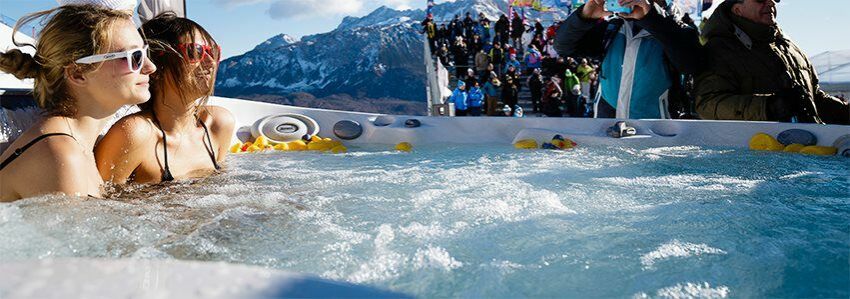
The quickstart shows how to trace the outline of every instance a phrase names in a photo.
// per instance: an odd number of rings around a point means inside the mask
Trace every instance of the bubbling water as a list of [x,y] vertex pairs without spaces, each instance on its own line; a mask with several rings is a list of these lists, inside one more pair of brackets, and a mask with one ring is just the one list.
[[225,173],[208,178],[157,186],[136,186],[122,189],[116,198],[102,200],[45,196],[0,205],[0,261],[56,257],[122,257],[223,261],[312,273],[328,278],[368,284],[426,297],[561,297],[565,296],[704,297],[847,297],[848,249],[847,220],[850,216],[850,162],[846,159],[687,146],[654,148],[580,147],[571,151],[519,151],[503,145],[473,146],[419,146],[410,154],[375,147],[353,148],[351,153],[335,155],[305,152],[230,155]]

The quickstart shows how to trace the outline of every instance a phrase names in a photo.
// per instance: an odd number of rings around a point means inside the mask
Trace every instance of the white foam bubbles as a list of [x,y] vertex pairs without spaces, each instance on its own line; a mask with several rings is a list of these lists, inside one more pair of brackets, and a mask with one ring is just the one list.
[[15,205],[0,205],[0,224],[7,223],[13,221],[21,221],[21,212],[19,207]]
[[712,155],[721,154],[732,152],[732,150],[719,150],[707,149],[697,146],[672,146],[668,147],[659,147],[637,150],[635,150],[637,154],[645,156],[653,160],[664,157],[687,158],[687,157],[696,158]]
[[347,280],[357,283],[374,282],[387,280],[398,276],[402,267],[406,262],[406,257],[402,254],[389,249],[388,245],[392,242],[395,237],[393,230],[389,224],[383,224],[378,227],[378,231],[374,240],[374,251],[370,259],[364,263],[360,264],[357,270],[347,277]]
[[727,176],[687,175],[663,175],[665,176],[629,177],[617,177],[595,178],[593,180],[613,185],[625,187],[631,187],[638,186],[654,188],[665,188],[704,191],[723,191],[744,192],[749,191],[765,181],[761,180],[751,180]]
[[[345,278],[349,281],[357,283],[377,282],[392,279],[400,275],[408,269],[418,270],[427,269],[435,269],[443,271],[449,271],[462,267],[463,263],[453,258],[445,248],[429,244],[424,248],[419,248],[411,255],[394,250],[392,245],[396,238],[396,233],[390,224],[381,224],[377,229],[373,242],[373,253],[366,261],[361,263],[356,270]],[[419,231],[426,226],[412,225],[398,230],[404,233]],[[334,276],[338,273],[326,273],[326,275]]]
[[232,202],[231,197],[224,194],[213,194],[200,197],[193,197],[188,199],[184,204],[190,207],[200,208],[201,207],[214,207],[224,205]]
[[655,250],[644,255],[640,259],[642,265],[646,268],[651,268],[657,261],[664,260],[675,257],[686,257],[715,254],[720,256],[727,253],[723,250],[711,247],[705,244],[698,244],[682,242],[674,238],[673,240],[660,246]]
[[499,260],[493,259],[489,264],[489,266],[496,268],[503,274],[512,273],[519,269],[521,269],[525,266],[508,260]]
[[796,171],[796,172],[779,177],[780,179],[787,180],[791,180],[809,176],[815,176],[824,174],[822,172],[802,171]]
[[[727,298],[731,292],[730,291],[729,287],[721,285],[720,286],[712,287],[708,282],[696,283],[687,282],[683,284],[677,284],[673,286],[663,288],[656,291],[656,296],[662,298],[669,298],[673,299],[686,298],[704,298],[708,299],[713,298]],[[645,293],[634,297],[648,297]]]
[[432,268],[445,271],[449,271],[463,266],[463,264],[452,257],[444,248],[429,245],[424,249],[418,249],[414,255],[413,260],[413,268],[418,269]]
[[418,222],[414,222],[406,226],[399,227],[400,231],[405,234],[410,235],[423,240],[428,240],[440,238],[445,236],[451,234],[451,232],[444,228],[438,223],[432,223],[428,225],[424,225]]

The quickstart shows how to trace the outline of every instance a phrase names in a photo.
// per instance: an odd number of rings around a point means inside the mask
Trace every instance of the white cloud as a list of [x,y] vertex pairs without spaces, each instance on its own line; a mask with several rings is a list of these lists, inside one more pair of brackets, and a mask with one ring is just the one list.
[[[381,2],[388,7],[399,10],[403,10],[410,9],[414,8],[414,1],[412,0],[385,0],[381,1],[378,2]],[[419,0],[416,1],[417,3],[421,2],[425,2],[420,0]]]
[[274,19],[294,19],[306,17],[321,16],[346,15],[346,16],[364,14],[379,6],[384,5],[391,8],[401,10],[407,9],[422,8],[424,1],[418,0],[380,0],[376,1],[362,0],[212,0],[217,4],[230,8],[246,5],[250,5],[260,3],[269,3],[268,15]]
[[270,0],[213,0],[213,3],[220,5],[224,5],[225,7],[230,8],[245,5],[255,4],[256,3],[267,2]]
[[281,19],[312,16],[345,15],[357,13],[363,8],[363,1],[359,0],[276,0],[271,3],[268,13],[273,19]]

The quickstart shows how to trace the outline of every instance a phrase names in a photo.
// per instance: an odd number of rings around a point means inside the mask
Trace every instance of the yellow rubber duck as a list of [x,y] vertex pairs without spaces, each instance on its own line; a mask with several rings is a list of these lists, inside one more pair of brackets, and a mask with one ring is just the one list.
[[765,133],[757,133],[750,139],[749,143],[749,147],[751,150],[768,151],[780,151],[784,150],[785,146],[780,143],[773,137]]
[[331,152],[335,154],[344,153],[345,153],[348,151],[346,147],[342,145],[337,145],[331,149]]
[[263,136],[258,136],[253,143],[254,144],[261,148],[267,148],[270,144],[268,140]]
[[296,151],[302,151],[307,150],[307,144],[302,140],[297,140],[287,143],[289,150]]
[[238,141],[232,145],[229,150],[230,153],[237,153],[241,152],[242,146],[243,146],[242,142],[238,142]]
[[792,144],[790,144],[785,147],[783,151],[786,152],[790,152],[797,153],[805,147],[805,145],[796,143]]
[[829,146],[807,146],[802,148],[799,152],[803,154],[817,155],[824,156],[831,156],[837,154],[837,148]]
[[563,147],[560,148],[563,150],[572,149],[578,146],[579,145],[575,142],[569,139],[566,139]]
[[559,149],[564,150],[571,149],[577,146],[577,143],[571,140],[572,139],[565,138],[560,135],[556,135],[551,141],[551,145],[552,144]]
[[274,150],[281,151],[288,151],[289,149],[289,145],[286,143],[279,143],[273,146]]
[[247,148],[247,152],[252,152],[250,153],[258,152],[262,150],[264,150],[256,145],[252,145]]
[[325,141],[332,145],[331,148],[339,146],[340,146],[344,145],[339,141],[331,140],[327,140],[329,141]]
[[412,146],[410,143],[406,142],[403,142],[399,143],[395,146],[395,150],[400,151],[409,152],[412,150]]
[[241,152],[245,152],[249,149],[248,148],[252,146],[253,144],[252,142],[248,141],[243,144],[241,148]]
[[538,147],[536,140],[532,139],[525,139],[517,141],[514,145],[514,147],[518,149],[537,149]]
[[313,141],[308,144],[307,145],[308,150],[326,151],[330,150],[337,145],[333,142],[332,142],[321,140],[317,141]]

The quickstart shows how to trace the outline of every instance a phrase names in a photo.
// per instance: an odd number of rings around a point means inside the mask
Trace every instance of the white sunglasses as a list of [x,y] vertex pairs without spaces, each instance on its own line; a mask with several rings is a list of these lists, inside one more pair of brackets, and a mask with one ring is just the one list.
[[141,48],[131,49],[126,51],[109,53],[92,55],[81,58],[75,61],[76,63],[87,64],[91,64],[99,62],[117,59],[126,59],[130,71],[137,73],[141,70],[148,55],[148,45]]

